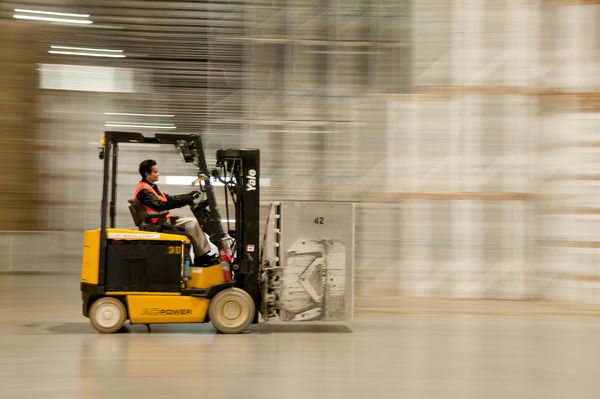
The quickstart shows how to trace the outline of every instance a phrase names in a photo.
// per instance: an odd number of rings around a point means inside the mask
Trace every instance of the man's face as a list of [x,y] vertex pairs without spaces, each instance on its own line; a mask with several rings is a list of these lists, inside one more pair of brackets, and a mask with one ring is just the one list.
[[159,174],[158,167],[159,166],[156,165],[152,166],[152,169],[151,173],[146,173],[146,178],[150,183],[154,183],[159,180]]

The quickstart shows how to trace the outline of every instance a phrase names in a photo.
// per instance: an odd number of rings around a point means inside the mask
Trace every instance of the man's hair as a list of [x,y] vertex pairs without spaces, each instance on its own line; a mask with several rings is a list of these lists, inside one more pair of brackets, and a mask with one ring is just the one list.
[[146,178],[146,174],[150,174],[152,171],[152,167],[158,163],[154,160],[152,159],[149,159],[142,161],[139,166],[139,172],[142,178],[142,179]]

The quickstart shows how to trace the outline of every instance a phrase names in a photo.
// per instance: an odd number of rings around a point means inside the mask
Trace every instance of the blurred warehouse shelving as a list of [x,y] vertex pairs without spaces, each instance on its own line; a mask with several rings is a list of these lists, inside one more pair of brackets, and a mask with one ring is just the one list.
[[[421,2],[384,0],[350,1],[143,2],[133,1],[78,1],[70,10],[90,13],[95,25],[86,28],[48,25],[8,21],[17,3],[2,4],[3,32],[38,30],[39,35],[23,36],[16,55],[30,71],[16,90],[29,101],[20,118],[28,122],[16,130],[6,123],[0,140],[13,143],[17,134],[28,142],[25,159],[4,165],[17,180],[2,179],[4,200],[14,191],[19,205],[7,200],[0,226],[4,231],[64,231],[66,242],[45,265],[35,252],[10,265],[0,260],[0,270],[37,270],[77,271],[81,230],[96,227],[100,179],[95,147],[110,111],[173,113],[178,132],[203,132],[209,154],[219,147],[259,147],[262,151],[262,174],[272,182],[262,192],[264,204],[276,200],[357,201],[356,300],[374,295],[459,298],[556,299],[585,303],[600,303],[598,186],[600,172],[597,131],[600,126],[600,40],[597,34],[600,4],[594,1],[432,0]],[[116,91],[96,92],[36,88],[35,70],[41,64],[116,67],[132,72]],[[160,148],[149,154],[133,147],[123,160],[120,198],[126,200],[136,179],[137,162],[147,156],[158,158],[163,174],[190,174],[189,169]],[[64,44],[122,49],[127,57],[121,60],[87,60],[45,54],[49,44]],[[0,69],[13,72],[13,59],[3,58]],[[26,176],[36,182],[36,190],[19,186]],[[30,1],[26,6],[51,8],[51,3]],[[14,240],[28,239],[25,233],[4,233]],[[124,206],[119,220],[130,222]],[[168,192],[186,191],[186,187],[169,187]]]

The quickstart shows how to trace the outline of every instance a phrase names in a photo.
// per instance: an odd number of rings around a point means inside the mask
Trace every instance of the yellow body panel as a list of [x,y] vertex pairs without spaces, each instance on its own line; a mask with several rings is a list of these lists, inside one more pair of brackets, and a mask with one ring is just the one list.
[[127,295],[127,302],[129,317],[131,323],[179,323],[204,322],[210,299],[190,296],[157,295]]
[[104,293],[108,296],[121,296],[134,295],[157,296],[181,296],[181,292],[163,292],[141,291],[107,291]]
[[177,241],[181,241],[185,243],[190,243],[190,239],[183,235],[144,231],[127,229],[120,229],[110,228],[106,230],[108,239],[138,240],[156,240]]
[[[84,232],[83,249],[81,272],[81,282],[92,284],[98,284],[99,255],[100,249],[100,229],[88,230]],[[175,241],[180,241],[185,244],[189,244],[190,241],[188,237],[181,235],[125,229],[106,229],[108,239],[137,240],[152,240]]]
[[224,276],[220,263],[216,265],[207,267],[198,267],[196,266],[190,267],[190,278],[187,284],[188,288],[208,288],[218,284],[226,282]]
[[98,284],[99,253],[100,239],[100,229],[96,230],[89,230],[84,232],[83,247],[83,252],[81,270],[81,282],[92,284]]

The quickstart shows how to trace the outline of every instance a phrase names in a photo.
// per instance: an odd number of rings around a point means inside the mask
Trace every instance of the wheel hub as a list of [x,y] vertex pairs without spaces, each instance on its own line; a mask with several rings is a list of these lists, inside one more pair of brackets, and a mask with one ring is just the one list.
[[233,320],[241,316],[242,310],[240,304],[234,301],[229,301],[224,304],[223,309],[223,313],[226,318],[230,320]]
[[113,311],[109,309],[105,309],[102,315],[103,319],[107,321],[112,319],[114,316]]
[[120,314],[117,308],[113,307],[111,304],[106,304],[100,308],[96,318],[98,323],[102,326],[106,328],[112,327],[119,320]]

